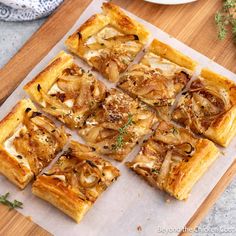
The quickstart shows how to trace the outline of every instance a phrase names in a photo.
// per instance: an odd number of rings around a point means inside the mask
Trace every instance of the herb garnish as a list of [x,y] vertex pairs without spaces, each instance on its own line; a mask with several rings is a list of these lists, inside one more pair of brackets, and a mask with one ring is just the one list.
[[117,135],[116,143],[113,147],[113,149],[118,150],[123,146],[124,142],[124,135],[127,134],[127,128],[133,124],[134,123],[132,117],[132,116],[129,112],[128,116],[128,120],[126,124],[120,128],[118,129],[119,133],[118,137]]
[[9,197],[10,193],[9,192],[4,195],[0,195],[0,203],[7,206],[11,209],[18,208],[23,208],[23,203],[19,201],[15,200],[12,202],[7,199]]
[[156,168],[152,168],[151,172],[156,174],[160,174],[160,170],[154,169]]
[[174,135],[178,135],[179,133],[178,129],[174,127],[171,129],[171,131]]
[[223,6],[221,10],[217,12],[215,16],[215,20],[218,30],[218,38],[221,40],[225,39],[226,36],[228,32],[227,27],[230,26],[232,27],[232,33],[234,42],[236,43],[236,0],[224,0]]

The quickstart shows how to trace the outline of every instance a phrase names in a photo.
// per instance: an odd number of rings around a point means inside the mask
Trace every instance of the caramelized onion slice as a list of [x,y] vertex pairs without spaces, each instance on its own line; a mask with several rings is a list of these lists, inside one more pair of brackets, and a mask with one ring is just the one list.
[[60,89],[66,92],[74,92],[79,90],[81,85],[81,80],[79,76],[70,75],[66,75],[68,76],[65,76],[57,81],[57,84]]
[[110,41],[114,41],[122,43],[124,42],[131,41],[135,41],[137,40],[138,42],[139,38],[137,35],[132,34],[128,34],[126,35],[119,35],[106,39],[106,40]]
[[39,116],[34,116],[36,117],[31,118],[31,121],[37,126],[46,130],[50,133],[54,130],[55,130],[55,126],[49,121],[47,120],[43,117]]
[[119,72],[118,67],[116,62],[112,61],[109,62],[108,70],[109,80],[112,82],[117,82],[119,78]]
[[168,150],[165,157],[164,162],[163,162],[160,170],[159,179],[161,185],[164,184],[166,176],[167,176],[170,168],[172,154],[172,150]]
[[68,107],[59,100],[53,97],[48,95],[41,89],[40,91],[40,95],[41,94],[44,101],[52,107],[56,109],[62,109],[66,114],[70,112],[70,108]]
[[96,44],[90,45],[92,44],[86,46],[90,47],[92,47],[91,46],[95,48],[98,47],[99,49],[106,48],[112,48],[117,46],[123,43],[133,41],[138,41],[139,39],[137,35],[129,34],[131,35],[116,35],[116,36],[105,39],[99,38],[98,41],[99,45],[100,43],[100,47]]
[[98,50],[106,48],[104,43],[94,42],[96,43],[87,44],[87,47],[91,50]]
[[101,174],[100,170],[96,167],[91,165],[90,163],[86,162],[81,166],[80,166],[78,171],[79,175],[78,182],[79,180],[80,185],[85,188],[91,188],[95,186],[101,178]]
[[[210,114],[210,113],[215,114],[219,113],[221,110],[220,108],[215,106],[206,98],[197,93],[194,93],[193,96],[194,101],[195,99],[194,106],[195,106],[194,109],[196,113],[198,111],[199,113],[203,112],[206,113],[206,112]],[[204,115],[206,115],[205,113]]]
[[86,104],[90,102],[92,100],[91,95],[91,88],[90,90],[91,83],[87,81],[83,81],[81,84],[81,86],[79,94],[77,98],[76,99],[76,104],[81,107]]
[[179,154],[183,156],[190,155],[192,155],[193,154],[195,150],[194,146],[190,143],[188,142],[187,142],[177,145],[176,144],[174,150]]
[[58,128],[51,123],[46,117],[37,116],[32,118],[31,117],[31,121],[37,126],[45,130],[51,135],[55,138],[60,145],[60,146],[65,144],[67,139],[67,136],[64,127]]
[[230,103],[230,99],[227,92],[222,89],[222,91],[217,91],[207,86],[206,86],[205,90],[218,99],[221,100],[224,105],[224,108],[227,109],[229,107]]

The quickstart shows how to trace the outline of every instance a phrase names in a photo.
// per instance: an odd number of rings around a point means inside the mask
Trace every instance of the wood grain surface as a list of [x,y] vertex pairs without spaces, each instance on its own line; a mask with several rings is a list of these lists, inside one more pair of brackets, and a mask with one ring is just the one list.
[[[236,73],[236,67],[235,63],[236,57],[236,48],[229,36],[224,42],[218,40],[214,20],[214,14],[221,6],[221,0],[200,0],[190,4],[175,6],[163,6],[145,2],[142,0],[114,0],[113,2],[160,28],[179,40],[215,61],[230,70]],[[0,71],[0,102],[4,101],[31,70],[50,50],[64,35],[72,26],[90,2],[90,0],[66,0],[58,9],[40,28],[26,43],[22,48]],[[4,206],[0,206],[0,235],[8,236],[15,235],[19,236],[24,235],[38,235],[42,236],[50,234],[27,218],[23,216],[14,210],[10,211]],[[236,169],[236,161],[235,161],[188,223],[187,227],[192,228],[196,227],[230,182],[235,175]],[[186,233],[181,234],[186,236]]]

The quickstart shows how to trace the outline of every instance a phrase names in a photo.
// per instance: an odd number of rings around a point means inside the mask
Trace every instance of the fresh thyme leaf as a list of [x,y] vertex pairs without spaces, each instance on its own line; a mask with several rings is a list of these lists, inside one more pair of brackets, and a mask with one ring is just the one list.
[[127,128],[133,124],[134,123],[133,121],[132,116],[129,112],[128,116],[128,120],[126,124],[120,128],[118,129],[119,133],[118,137],[117,135],[116,143],[113,147],[113,149],[118,150],[121,148],[122,148],[122,147],[124,143],[124,135],[127,134]]
[[7,206],[11,209],[18,208],[23,208],[23,203],[19,201],[15,200],[12,202],[8,200],[8,198],[10,194],[9,192],[4,195],[0,195],[0,203]]
[[223,7],[225,11],[229,10],[230,8],[234,8],[236,3],[236,0],[225,0],[223,4]]
[[231,23],[232,25],[232,30],[234,43],[236,43],[236,19],[232,19]]
[[217,12],[215,16],[215,21],[217,25],[218,29],[218,38],[221,40],[225,39],[226,35],[227,35],[227,31],[225,27],[226,26],[225,21],[225,17],[222,13],[218,12]]
[[227,35],[228,31],[227,29],[229,25],[232,27],[232,33],[234,42],[236,43],[236,0],[224,0],[222,9],[216,13],[215,17],[215,21],[217,26],[218,32],[218,38],[221,40],[225,39],[226,35]]
[[179,133],[178,129],[174,127],[171,129],[171,131],[174,135],[178,135]]
[[160,174],[160,171],[154,168],[152,168],[151,172],[153,173]]

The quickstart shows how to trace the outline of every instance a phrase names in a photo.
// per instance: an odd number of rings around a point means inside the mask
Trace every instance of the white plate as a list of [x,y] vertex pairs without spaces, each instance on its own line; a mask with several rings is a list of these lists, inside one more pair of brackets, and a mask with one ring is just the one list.
[[181,4],[188,3],[196,1],[197,0],[146,0],[144,1],[155,3],[161,4],[172,5]]

